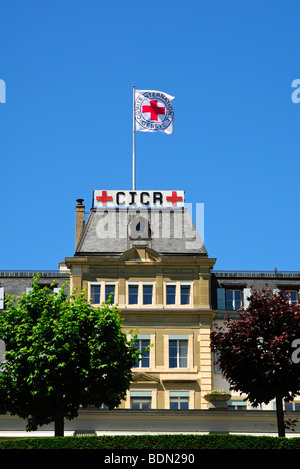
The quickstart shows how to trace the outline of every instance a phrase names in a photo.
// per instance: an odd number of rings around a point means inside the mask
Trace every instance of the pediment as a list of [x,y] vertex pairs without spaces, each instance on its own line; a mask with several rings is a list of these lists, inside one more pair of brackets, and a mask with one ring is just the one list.
[[159,383],[160,381],[160,379],[153,376],[147,373],[133,373],[133,381],[136,382],[146,382],[151,383],[149,382],[155,383]]
[[123,253],[120,257],[120,261],[123,261],[127,263],[146,263],[161,262],[161,257],[158,253],[147,246],[136,246]]

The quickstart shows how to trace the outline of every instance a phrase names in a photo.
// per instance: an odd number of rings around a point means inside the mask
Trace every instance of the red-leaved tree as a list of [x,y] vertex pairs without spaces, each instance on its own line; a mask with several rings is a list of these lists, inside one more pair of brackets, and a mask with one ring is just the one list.
[[249,401],[255,406],[265,403],[269,403],[272,399],[276,400],[278,436],[285,436],[283,401],[291,401],[300,391],[300,305],[291,303],[289,295],[283,291],[273,292],[266,287],[262,291],[252,290],[249,299],[249,304],[246,309],[240,308],[238,320],[226,317],[223,326],[217,327],[211,334],[211,348],[218,356],[217,362],[229,384],[231,390],[246,394]]

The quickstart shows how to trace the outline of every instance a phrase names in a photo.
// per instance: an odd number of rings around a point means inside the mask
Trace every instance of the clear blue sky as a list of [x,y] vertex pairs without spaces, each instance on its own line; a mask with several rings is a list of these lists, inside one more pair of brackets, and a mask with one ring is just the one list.
[[300,77],[300,3],[295,0],[153,0],[149,3],[138,0],[20,0],[0,1],[0,42],[1,46],[0,77],[6,84],[6,103],[0,103],[1,143],[1,191],[0,270],[28,269],[33,270],[57,269],[59,261],[74,254],[76,198],[83,198],[88,212],[91,206],[93,189],[132,189],[132,87],[164,91],[174,96],[175,127],[173,135],[157,133],[136,133],[136,189],[155,190],[184,189],[188,203],[204,203],[205,211],[204,241],[209,255],[217,258],[216,270],[300,270],[299,237],[299,181],[300,105],[292,102],[292,81]]

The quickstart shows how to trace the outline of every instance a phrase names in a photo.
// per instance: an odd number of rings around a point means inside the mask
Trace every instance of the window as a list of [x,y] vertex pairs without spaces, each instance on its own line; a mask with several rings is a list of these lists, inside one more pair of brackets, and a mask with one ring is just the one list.
[[231,410],[247,410],[247,403],[245,401],[241,401],[237,400],[238,401],[228,401],[228,409]]
[[143,409],[141,410],[151,409],[151,407],[152,393],[147,391],[132,391],[131,394],[130,399],[130,403],[131,409]]
[[288,298],[291,305],[296,305],[298,302],[298,291],[294,290],[288,290],[290,291],[285,291],[286,297]]
[[150,366],[150,361],[149,350],[145,349],[150,346],[150,339],[146,338],[138,338],[135,345],[136,349],[140,350],[141,353],[140,358],[136,364],[135,367],[145,368],[149,368]]
[[155,303],[155,296],[154,294],[155,290],[154,286],[154,282],[150,281],[144,281],[146,282],[138,281],[129,281],[128,284],[128,305],[151,305]]
[[99,283],[92,283],[91,286],[91,299],[93,304],[100,304],[101,302],[101,287]]
[[[45,295],[48,295],[52,293],[59,293],[59,292],[61,288],[57,287],[54,287],[50,284],[40,284],[37,286],[41,289],[45,289]],[[26,287],[26,294],[27,294],[33,291],[33,287]]]
[[166,304],[168,305],[172,305],[176,303],[176,284],[175,284],[170,283],[166,285]]
[[131,304],[138,304],[138,284],[129,284],[128,287],[128,292],[129,298],[128,303]]
[[146,305],[152,304],[153,290],[153,285],[151,284],[145,284],[147,283],[143,284],[143,304]]
[[188,365],[188,340],[186,339],[181,339],[171,338],[173,339],[169,339],[169,367],[172,368],[186,368]]
[[300,402],[286,402],[284,403],[285,407],[285,410],[288,411],[299,411],[300,409]]
[[226,290],[226,305],[228,310],[236,310],[242,306],[242,291],[240,290]]
[[182,283],[181,286],[180,295],[181,293],[181,305],[191,304],[190,303],[190,284],[188,284]]
[[173,391],[175,392],[170,392],[170,409],[173,410],[188,410],[189,408],[189,392],[182,391],[180,392]]
[[219,352],[214,352],[214,372],[219,374],[222,373],[222,370],[220,366],[217,362],[219,358],[220,354]]
[[113,303],[114,299],[115,289],[115,285],[114,283],[106,282],[105,285],[105,301],[108,301],[110,299]]

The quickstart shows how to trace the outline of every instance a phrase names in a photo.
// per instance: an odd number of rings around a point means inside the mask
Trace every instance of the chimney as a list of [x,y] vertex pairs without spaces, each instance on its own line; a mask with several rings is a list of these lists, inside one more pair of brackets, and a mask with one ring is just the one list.
[[76,216],[75,237],[75,249],[77,249],[77,247],[85,222],[85,206],[83,205],[84,199],[77,199],[77,204],[75,208],[76,210]]

